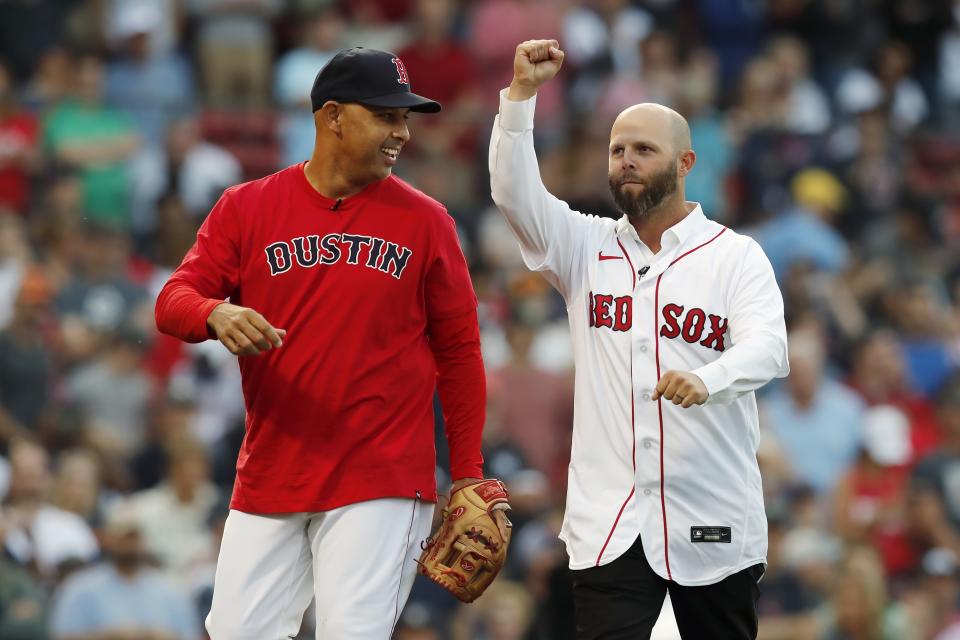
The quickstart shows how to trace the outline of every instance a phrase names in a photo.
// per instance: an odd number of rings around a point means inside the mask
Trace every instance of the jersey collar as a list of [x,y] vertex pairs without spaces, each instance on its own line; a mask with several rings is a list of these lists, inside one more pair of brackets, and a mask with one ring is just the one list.
[[358,192],[347,197],[338,199],[325,196],[312,187],[305,174],[306,160],[297,165],[298,171],[297,181],[303,188],[305,193],[323,209],[341,212],[352,208],[365,201],[374,190],[383,183],[393,177],[392,175],[380,180],[373,181],[365,186]]
[[[664,232],[662,240],[662,244],[665,248],[682,244],[695,235],[706,225],[708,221],[702,210],[701,205],[696,202],[686,201],[686,205],[690,210],[687,216]],[[636,231],[625,214],[617,220],[616,230],[617,236],[627,236],[639,241]]]

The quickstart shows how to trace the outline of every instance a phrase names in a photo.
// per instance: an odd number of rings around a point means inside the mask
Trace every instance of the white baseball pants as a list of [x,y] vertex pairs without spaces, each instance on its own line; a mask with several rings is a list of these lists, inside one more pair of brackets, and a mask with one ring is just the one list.
[[255,515],[233,510],[228,514],[216,570],[212,606],[205,625],[212,640],[282,640],[296,636],[312,596],[316,599],[317,640],[388,640],[409,595],[416,572],[416,561],[421,551],[421,542],[429,535],[434,503],[409,499],[391,498],[360,502],[326,512],[267,515]]

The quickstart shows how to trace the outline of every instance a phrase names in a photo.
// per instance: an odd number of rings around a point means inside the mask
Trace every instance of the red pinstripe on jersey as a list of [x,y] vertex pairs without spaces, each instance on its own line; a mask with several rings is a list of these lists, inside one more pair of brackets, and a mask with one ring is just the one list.
[[[667,579],[672,580],[669,558],[669,542],[667,526],[667,517],[665,504],[664,475],[664,433],[662,403],[662,398],[658,398],[658,406],[660,441],[660,494],[662,514],[665,562],[667,571]],[[711,243],[728,229],[724,227],[721,231],[709,240],[686,252],[672,261],[664,271],[658,276],[655,290],[654,319],[654,334],[656,345],[656,359],[657,377],[658,383],[661,377],[661,371],[659,353],[659,292],[662,279],[667,270],[685,257]]]
[[[630,379],[631,413],[632,453],[633,470],[635,476],[636,466],[635,410],[635,403],[633,397],[632,381],[633,369],[633,357],[631,348],[630,359]],[[599,566],[604,552],[617,526],[625,508],[633,496],[635,491],[635,485],[623,503],[603,545],[597,557],[596,566]],[[636,287],[637,274],[629,255],[618,238],[617,242],[629,266],[632,278],[632,284],[634,290]]]

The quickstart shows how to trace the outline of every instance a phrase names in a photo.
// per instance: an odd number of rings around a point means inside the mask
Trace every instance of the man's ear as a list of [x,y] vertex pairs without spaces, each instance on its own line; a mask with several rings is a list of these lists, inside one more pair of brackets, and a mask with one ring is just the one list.
[[322,107],[315,113],[315,118],[318,129],[323,127],[328,129],[338,136],[341,134],[342,120],[345,106],[340,103],[332,100],[324,103]]
[[679,177],[684,178],[689,174],[696,162],[696,154],[691,150],[686,150],[680,154],[678,165],[679,171]]

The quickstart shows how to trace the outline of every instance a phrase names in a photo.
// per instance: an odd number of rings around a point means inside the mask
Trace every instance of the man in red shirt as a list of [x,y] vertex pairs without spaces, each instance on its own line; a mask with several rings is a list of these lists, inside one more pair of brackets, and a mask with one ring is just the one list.
[[388,52],[358,48],[342,51],[318,73],[311,94],[317,138],[310,161],[226,190],[201,227],[196,242],[160,294],[155,311],[159,330],[193,343],[214,337],[239,357],[247,415],[245,437],[219,559],[207,628],[212,638],[269,640],[296,636],[311,595],[317,598],[317,638],[388,639],[410,591],[422,540],[428,535],[436,496],[432,396],[436,387],[443,405],[455,489],[482,477],[481,436],[486,395],[474,293],[452,220],[442,205],[390,174],[403,145],[409,140],[408,113],[440,111],[440,104],[412,93],[403,61]]
[[28,203],[30,173],[39,165],[39,155],[37,144],[39,126],[35,117],[19,108],[15,100],[12,74],[6,64],[0,62],[0,209],[10,208],[21,214],[25,214]]

